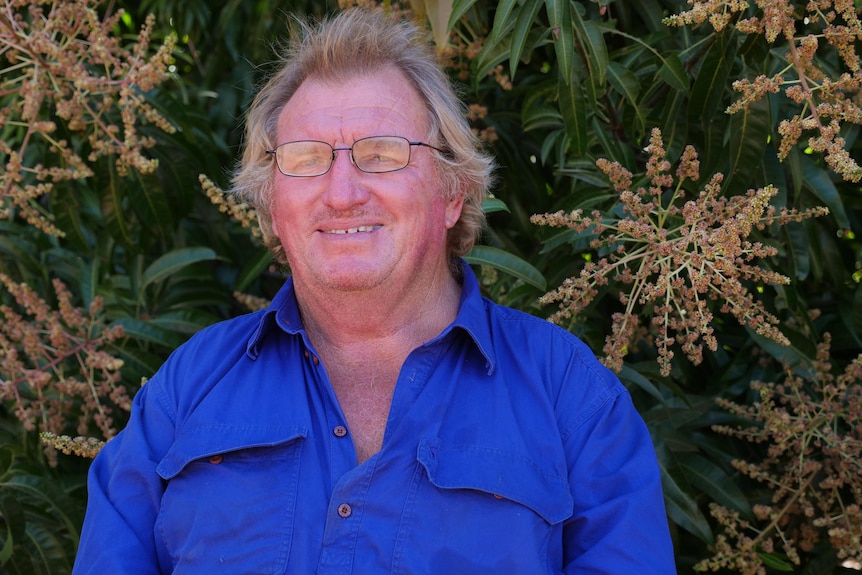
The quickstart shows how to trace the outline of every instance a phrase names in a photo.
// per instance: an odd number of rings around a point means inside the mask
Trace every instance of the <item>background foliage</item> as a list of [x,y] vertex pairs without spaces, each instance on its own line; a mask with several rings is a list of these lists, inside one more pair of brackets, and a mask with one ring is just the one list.
[[[709,569],[746,573],[850,573],[862,555],[860,504],[862,286],[860,211],[860,6],[858,1],[677,2],[670,0],[466,0],[428,2],[385,9],[426,14],[441,47],[441,60],[461,87],[471,123],[501,164],[483,244],[470,255],[490,298],[565,324],[617,368],[647,422],[659,455],[679,570]],[[167,0],[45,3],[40,14],[26,2],[5,1],[0,21],[0,162],[0,316],[0,570],[16,573],[69,573],[85,504],[85,457],[122,427],[129,398],[175,346],[206,324],[244,312],[272,295],[284,278],[246,227],[249,211],[221,196],[238,151],[243,111],[285,31],[289,13],[319,14],[340,8],[334,2]]]

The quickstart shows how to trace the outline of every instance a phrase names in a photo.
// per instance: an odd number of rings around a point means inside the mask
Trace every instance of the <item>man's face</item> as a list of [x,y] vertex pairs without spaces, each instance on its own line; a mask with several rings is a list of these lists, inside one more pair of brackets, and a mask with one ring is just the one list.
[[[422,146],[412,146],[409,166],[397,171],[377,174],[360,172],[351,162],[349,151],[338,151],[328,174],[312,177],[293,177],[282,175],[273,164],[274,187],[272,208],[273,230],[283,245],[297,285],[343,291],[366,290],[385,285],[397,290],[440,279],[439,273],[447,273],[446,234],[460,216],[462,200],[444,198],[431,150]],[[400,136],[412,141],[429,142],[425,106],[419,95],[400,72],[392,68],[368,75],[358,76],[339,84],[330,84],[312,79],[305,81],[279,115],[276,144],[300,140],[319,140],[337,148],[352,146],[356,140],[371,136]]]

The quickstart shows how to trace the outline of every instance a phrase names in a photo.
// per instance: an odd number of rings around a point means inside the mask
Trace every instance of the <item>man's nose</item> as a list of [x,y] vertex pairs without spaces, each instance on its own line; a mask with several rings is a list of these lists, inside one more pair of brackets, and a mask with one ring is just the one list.
[[325,177],[328,181],[323,196],[323,202],[334,209],[342,210],[366,202],[370,196],[367,188],[360,182],[361,173],[352,162],[350,149],[339,148],[334,150],[334,157],[332,165]]

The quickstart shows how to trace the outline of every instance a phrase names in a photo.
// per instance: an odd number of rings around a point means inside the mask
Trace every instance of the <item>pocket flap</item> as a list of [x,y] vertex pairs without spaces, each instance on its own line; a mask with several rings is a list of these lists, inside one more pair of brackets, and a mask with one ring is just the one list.
[[431,483],[442,489],[473,489],[482,491],[517,502],[533,510],[551,524],[559,523],[571,516],[573,512],[573,499],[570,492],[567,478],[546,472],[538,463],[526,456],[495,448],[475,445],[458,445],[445,443],[438,438],[420,440],[417,457],[426,470]]
[[190,462],[215,455],[255,448],[277,447],[307,437],[307,429],[303,427],[228,425],[211,424],[199,426],[180,435],[156,468],[157,473],[165,480],[169,480],[177,476]]

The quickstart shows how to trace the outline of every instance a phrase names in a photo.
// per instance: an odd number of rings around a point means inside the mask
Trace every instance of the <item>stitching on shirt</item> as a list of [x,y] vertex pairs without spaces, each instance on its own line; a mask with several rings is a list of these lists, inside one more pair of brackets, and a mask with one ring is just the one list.
[[528,456],[506,450],[473,444],[463,444],[449,443],[438,439],[436,442],[428,442],[429,448],[435,444],[448,449],[457,449],[477,453],[487,453],[504,457],[505,458],[521,461],[526,463],[543,477],[560,483],[568,487],[568,477],[547,472],[536,463],[533,459]]

